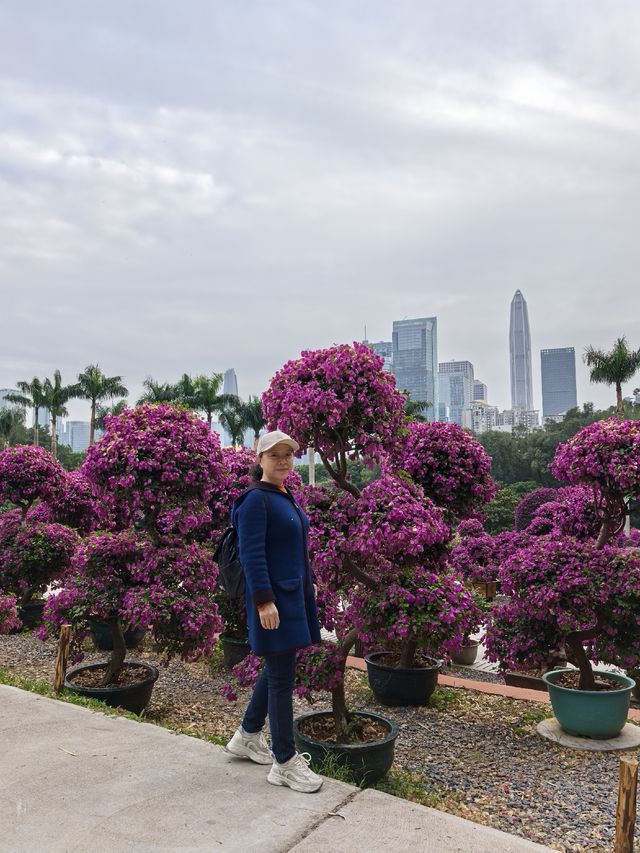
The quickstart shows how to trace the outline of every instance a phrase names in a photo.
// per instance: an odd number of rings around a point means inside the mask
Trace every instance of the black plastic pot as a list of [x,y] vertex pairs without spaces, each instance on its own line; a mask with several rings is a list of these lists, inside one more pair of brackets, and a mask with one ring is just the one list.
[[18,608],[18,615],[22,623],[22,628],[12,629],[11,633],[17,633],[23,628],[32,629],[36,628],[41,624],[45,600],[41,599],[35,599]]
[[81,671],[104,667],[104,663],[81,665],[69,670],[65,679],[64,686],[76,694],[99,700],[113,707],[119,707],[139,715],[149,703],[154,685],[159,676],[159,670],[152,665],[138,661],[126,661],[126,665],[138,667],[141,671],[141,680],[128,685],[104,687],[84,687],[73,683],[73,675]]
[[[113,647],[111,634],[109,626],[106,621],[96,620],[88,620],[89,627],[92,639],[97,649],[101,651],[111,651]],[[126,648],[135,648],[140,645],[145,633],[146,629],[142,628],[128,628],[123,631]]]
[[239,638],[228,635],[223,632],[219,638],[221,642],[223,653],[224,664],[227,669],[231,668],[242,661],[251,651],[247,638]]
[[370,785],[380,780],[389,770],[393,762],[395,741],[399,730],[395,722],[372,712],[353,712],[355,716],[382,721],[388,728],[388,734],[378,740],[357,744],[344,744],[319,741],[300,732],[300,724],[305,720],[316,717],[332,717],[331,712],[316,712],[303,715],[294,719],[294,738],[297,751],[308,753],[311,757],[311,766],[316,770],[320,769],[328,756],[341,766],[349,770],[358,784]]
[[432,666],[426,667],[398,668],[377,662],[379,658],[389,653],[383,651],[371,653],[365,656],[370,687],[376,699],[382,704],[389,706],[418,706],[427,704],[437,685],[438,675],[442,665],[442,661],[430,658]]
[[537,690],[539,691],[548,692],[547,686],[541,677],[523,673],[516,671],[508,670],[504,672],[504,679],[506,685],[520,688]]

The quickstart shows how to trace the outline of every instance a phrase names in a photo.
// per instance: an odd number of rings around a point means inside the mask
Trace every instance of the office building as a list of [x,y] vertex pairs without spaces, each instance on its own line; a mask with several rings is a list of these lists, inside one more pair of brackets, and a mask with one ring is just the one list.
[[498,415],[497,426],[509,427],[522,426],[529,430],[539,427],[539,410],[529,410],[518,408],[505,410]]
[[383,358],[384,362],[383,368],[389,372],[393,372],[393,343],[389,341],[370,342],[365,340],[364,343],[375,353]]
[[447,400],[449,407],[449,420],[462,426],[462,408],[473,401],[474,375],[474,368],[470,361],[451,361],[440,363],[438,368],[439,376],[440,403],[443,397]]
[[439,390],[437,376],[437,317],[424,317],[393,321],[393,371],[398,389],[407,391],[411,399],[425,403],[425,415],[428,420],[435,420],[439,410]]
[[517,290],[512,300],[510,310],[509,351],[510,355],[511,409],[533,410],[532,372],[531,363],[531,343],[527,304],[520,290]]
[[488,402],[488,392],[487,385],[479,380],[475,379],[473,385],[473,401],[481,401]]
[[223,385],[223,394],[228,394],[238,397],[238,388],[237,377],[234,369],[232,368],[225,371]]
[[575,351],[573,347],[541,349],[542,410],[544,418],[560,415],[577,406]]
[[472,430],[476,434],[480,434],[487,431],[496,429],[498,421],[498,408],[490,405],[484,401],[480,400],[476,400],[465,405],[462,409],[462,427]]
[[[88,450],[89,442],[90,426],[89,422],[69,420],[64,423],[58,418],[56,431],[58,442],[69,446],[73,452],[78,453]],[[95,438],[99,437],[99,433],[97,433]]]

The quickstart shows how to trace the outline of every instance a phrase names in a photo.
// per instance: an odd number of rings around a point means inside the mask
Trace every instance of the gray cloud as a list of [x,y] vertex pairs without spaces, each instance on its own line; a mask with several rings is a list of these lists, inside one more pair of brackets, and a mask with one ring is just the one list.
[[[508,403],[507,325],[509,300],[518,287],[528,299],[534,351],[547,346],[608,346],[621,333],[640,346],[637,218],[639,193],[640,10],[633,2],[482,2],[304,2],[174,3],[154,2],[0,4],[0,227],[4,236],[0,250],[0,387],[60,368],[68,382],[90,361],[125,376],[135,395],[148,373],[159,379],[235,366],[243,396],[263,390],[275,369],[302,349],[361,338],[365,322],[370,339],[389,338],[393,318],[438,315],[441,359],[470,358],[496,404]],[[611,393],[589,385],[584,367],[579,369],[579,398],[608,404]]]

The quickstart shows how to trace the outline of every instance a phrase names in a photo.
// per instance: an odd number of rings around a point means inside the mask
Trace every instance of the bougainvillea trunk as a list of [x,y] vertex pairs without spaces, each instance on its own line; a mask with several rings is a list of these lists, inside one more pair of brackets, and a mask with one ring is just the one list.
[[[349,716],[347,708],[346,697],[343,676],[340,686],[336,687],[331,691],[332,699],[332,710],[335,727],[335,736],[336,742],[349,743]],[[346,660],[357,639],[357,633],[355,629],[350,629],[339,642],[340,658],[340,663],[343,675],[346,667]]]
[[115,681],[124,663],[126,655],[126,647],[121,621],[117,618],[111,618],[106,620],[109,626],[112,642],[113,649],[109,659],[104,677],[101,686],[106,687]]
[[602,627],[598,624],[592,628],[582,631],[568,632],[566,639],[566,644],[570,650],[572,659],[575,665],[578,666],[580,673],[578,689],[582,690],[596,690],[594,673],[583,644],[585,641],[595,639],[598,635]]
[[346,699],[344,687],[342,686],[331,691],[332,699],[332,712],[334,720],[336,742],[345,743],[348,741],[348,725],[349,719],[346,704]]
[[412,639],[405,641],[402,646],[399,660],[398,667],[403,668],[412,668],[415,664],[415,657],[417,649],[417,642]]

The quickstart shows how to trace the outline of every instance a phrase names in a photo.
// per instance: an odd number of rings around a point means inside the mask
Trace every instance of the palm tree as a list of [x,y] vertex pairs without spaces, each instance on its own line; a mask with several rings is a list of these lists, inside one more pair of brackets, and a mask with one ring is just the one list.
[[127,402],[125,399],[121,399],[111,406],[103,406],[98,404],[96,408],[96,415],[95,424],[97,429],[104,431],[105,427],[105,418],[109,415],[120,415],[127,407]]
[[123,385],[121,376],[106,377],[98,365],[89,365],[78,376],[77,391],[76,396],[82,399],[90,400],[91,404],[89,444],[94,444],[97,403],[107,399],[111,400],[117,396],[128,396],[128,389]]
[[178,381],[172,386],[173,392],[173,401],[191,409],[196,409],[195,403],[196,393],[195,382],[188,374],[184,373]]
[[256,450],[259,437],[261,431],[265,425],[265,421],[262,411],[262,406],[260,398],[256,396],[250,396],[247,402],[240,402],[238,407],[243,421],[243,427],[252,429],[254,434],[253,449]]
[[220,423],[229,434],[233,445],[238,446],[242,445],[245,427],[241,411],[237,405],[229,407],[220,412]]
[[404,410],[404,414],[407,419],[417,421],[423,422],[427,420],[425,413],[431,405],[431,403],[427,401],[415,400],[411,399],[408,392],[404,390],[405,397]]
[[[226,408],[235,408],[240,400],[235,395],[219,393],[224,378],[222,373],[213,373],[209,375],[197,375],[192,382],[192,393],[188,404],[195,410],[205,415],[210,431],[214,412],[222,413]],[[183,376],[182,382],[186,378]]]
[[175,398],[175,386],[168,383],[162,383],[156,382],[149,376],[143,381],[143,386],[146,390],[144,394],[138,399],[138,404],[150,402],[161,403],[174,402]]
[[5,399],[9,402],[15,403],[24,406],[34,408],[33,444],[38,446],[39,442],[39,410],[45,406],[42,382],[37,377],[33,377],[32,382],[20,381],[15,384],[22,394],[9,394],[5,395]]
[[55,457],[57,453],[57,437],[56,433],[57,419],[59,417],[67,416],[68,414],[65,404],[71,399],[76,399],[79,395],[79,385],[62,386],[61,372],[57,369],[54,373],[53,382],[47,377],[42,384],[43,400],[43,405],[48,409],[50,414],[51,436],[51,453]]
[[615,385],[616,393],[616,414],[622,417],[623,411],[622,384],[630,380],[640,367],[640,349],[633,351],[628,348],[626,337],[622,336],[616,340],[610,353],[589,346],[585,349],[584,362],[591,368],[590,375],[590,380],[595,383],[603,383],[609,385]]
[[25,413],[23,409],[18,409],[11,407],[0,409],[0,447],[7,447],[19,443],[24,436],[26,431],[24,427]]

